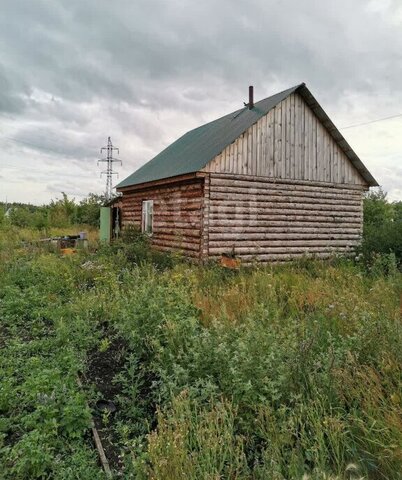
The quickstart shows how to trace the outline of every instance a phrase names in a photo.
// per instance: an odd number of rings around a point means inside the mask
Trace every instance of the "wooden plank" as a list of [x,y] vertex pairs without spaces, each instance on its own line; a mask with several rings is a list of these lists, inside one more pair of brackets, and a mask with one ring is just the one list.
[[295,144],[296,133],[295,124],[295,114],[296,110],[295,103],[295,96],[291,94],[290,98],[291,106],[290,132],[289,130],[290,140],[290,155],[291,161],[290,178],[294,179],[298,178],[296,172],[296,167]]
[[275,134],[274,155],[274,159],[272,167],[272,176],[277,177],[277,170],[276,165],[280,158],[282,150],[282,140],[281,136],[282,122],[282,105],[280,104],[274,108],[275,114]]
[[274,153],[275,132],[275,128],[274,119],[275,114],[274,110],[268,113],[268,131],[266,139],[267,161],[265,169],[261,172],[261,176],[268,176],[273,175]]
[[[292,105],[290,101],[290,96],[282,103],[284,104],[286,117],[283,121],[282,136],[283,147],[282,150],[282,155],[284,155],[285,161],[285,178],[292,178],[292,164],[291,153],[292,151],[290,143],[291,141],[291,132],[292,124],[291,126],[292,112]],[[281,178],[275,170],[275,177]]]
[[305,103],[300,97],[299,120],[298,118],[299,132],[299,155],[300,169],[301,175],[300,173],[300,178],[304,179],[308,179],[308,173],[305,168],[304,145],[305,126],[304,123],[305,118],[304,117]]
[[243,150],[241,166],[239,173],[240,175],[245,174],[243,175],[248,175],[249,162],[248,159],[250,154],[249,149],[250,151],[251,146],[250,144],[251,140],[248,133],[246,132],[243,137]]
[[264,115],[258,122],[257,127],[258,131],[257,154],[257,166],[256,175],[260,176],[264,174],[266,163],[267,154],[266,153],[266,143],[265,139],[267,131],[267,115]]
[[247,131],[247,154],[244,160],[243,171],[245,175],[248,175],[252,168],[253,143],[253,133],[251,128],[250,127]]
[[251,127],[252,133],[252,160],[251,164],[248,169],[247,173],[256,175],[257,173],[257,160],[258,162],[257,153],[257,146],[258,142],[257,133],[257,124],[255,124]]

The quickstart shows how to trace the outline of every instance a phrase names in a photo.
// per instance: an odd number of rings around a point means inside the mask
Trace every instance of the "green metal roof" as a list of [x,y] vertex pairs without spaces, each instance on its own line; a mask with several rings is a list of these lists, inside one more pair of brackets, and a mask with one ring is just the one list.
[[202,170],[209,162],[251,126],[278,104],[297,89],[300,84],[256,103],[252,109],[245,107],[190,131],[185,134],[124,180],[118,184],[116,188],[120,188],[147,182],[153,181]]
[[117,185],[116,189],[200,171],[213,159],[250,127],[282,101],[297,90],[308,102],[313,111],[328,128],[331,134],[370,186],[378,184],[368,171],[340,133],[332,123],[322,108],[310,93],[306,86],[302,83],[255,103],[252,109],[245,107],[218,119],[201,126],[188,132],[181,137]]

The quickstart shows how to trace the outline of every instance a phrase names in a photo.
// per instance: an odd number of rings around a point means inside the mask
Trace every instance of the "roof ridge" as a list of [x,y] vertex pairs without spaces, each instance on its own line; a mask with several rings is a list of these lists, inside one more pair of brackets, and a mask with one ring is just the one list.
[[[182,136],[201,128],[205,126],[223,119],[232,115],[238,114],[239,116],[243,112],[248,110],[247,104],[241,108],[232,112],[202,124],[184,133]],[[255,109],[259,103],[263,102],[276,96],[282,95],[289,90],[289,94],[292,93],[302,86],[306,86],[304,82],[296,85],[292,87],[288,88],[269,96],[255,102],[254,106],[251,110]]]
[[279,103],[304,84],[299,84],[293,87],[289,88],[258,101],[251,109],[244,107],[188,131],[118,184],[117,188],[129,186],[198,171],[203,168],[228,145]]

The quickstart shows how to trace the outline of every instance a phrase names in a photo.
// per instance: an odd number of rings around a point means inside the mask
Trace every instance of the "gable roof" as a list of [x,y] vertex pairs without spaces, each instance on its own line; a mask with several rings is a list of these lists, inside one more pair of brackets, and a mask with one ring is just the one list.
[[294,92],[300,93],[306,102],[314,112],[355,167],[370,186],[378,186],[377,182],[366,168],[304,84],[302,83],[255,103],[252,109],[245,107],[190,131],[185,134],[117,185],[118,189],[130,186],[200,171],[227,146],[233,142],[250,127],[277,105]]

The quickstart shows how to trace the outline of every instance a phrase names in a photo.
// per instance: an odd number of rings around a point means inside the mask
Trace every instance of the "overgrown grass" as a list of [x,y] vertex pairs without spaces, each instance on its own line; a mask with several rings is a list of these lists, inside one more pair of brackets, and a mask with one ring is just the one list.
[[173,480],[180,479],[398,479],[402,470],[402,428],[401,405],[402,338],[400,302],[402,279],[398,270],[377,268],[368,272],[348,261],[315,262],[231,271],[212,266],[200,267],[154,257],[141,261],[138,248],[115,246],[66,258],[40,251],[8,251],[0,268],[1,361],[0,419],[2,471],[5,479],[63,478],[103,478],[88,433],[90,411],[85,407],[92,394],[81,390],[76,383],[77,374],[86,370],[88,354],[92,349],[107,350],[112,338],[123,338],[126,346],[124,367],[114,378],[120,390],[117,415],[111,420],[124,464],[122,478]]

